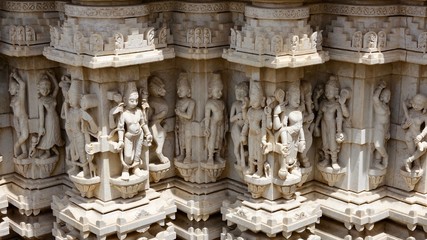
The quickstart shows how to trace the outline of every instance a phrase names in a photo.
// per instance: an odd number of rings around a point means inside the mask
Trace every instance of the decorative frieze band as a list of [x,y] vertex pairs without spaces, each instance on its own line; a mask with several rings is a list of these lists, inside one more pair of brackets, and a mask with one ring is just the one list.
[[389,6],[359,6],[351,5],[333,4],[327,3],[325,4],[315,4],[310,6],[310,14],[322,14],[322,13],[339,15],[356,16],[383,16],[404,15],[422,17],[427,17],[427,7],[417,6],[387,5]]
[[122,18],[140,16],[148,15],[150,12],[148,5],[125,6],[119,7],[95,7],[81,6],[66,4],[65,7],[65,12],[67,16],[76,17],[99,18]]
[[51,1],[31,1],[25,2],[9,1],[5,1],[1,3],[1,9],[6,11],[17,12],[39,12],[52,11],[56,11],[55,4],[55,2]]
[[245,11],[245,16],[253,18],[268,19],[301,19],[308,18],[310,13],[310,9],[307,7],[300,8],[280,9],[273,9],[261,8],[250,6],[246,6]]

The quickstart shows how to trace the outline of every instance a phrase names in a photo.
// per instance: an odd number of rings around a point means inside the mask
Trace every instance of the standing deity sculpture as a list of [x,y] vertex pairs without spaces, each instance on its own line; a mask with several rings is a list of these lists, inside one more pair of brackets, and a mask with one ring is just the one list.
[[[68,98],[68,106],[64,115],[65,117],[65,129],[69,139],[70,140],[69,151],[71,162],[74,168],[78,173],[77,176],[87,178],[95,176],[95,168],[92,162],[93,156],[86,153],[85,146],[90,138],[88,134],[97,134],[98,130],[98,127],[94,120],[86,110],[82,108],[80,101],[82,97],[82,83],[76,80],[72,80],[67,94]],[[82,172],[78,172],[78,168],[82,168]]]
[[403,102],[403,108],[405,115],[405,121],[402,125],[402,128],[406,130],[405,136],[405,140],[409,154],[411,155],[405,161],[405,170],[408,172],[421,170],[420,158],[427,150],[427,142],[423,140],[427,134],[427,115],[426,110],[427,98],[422,94],[417,94],[409,101]]
[[205,127],[206,145],[208,154],[207,163],[210,164],[214,164],[216,160],[222,162],[221,154],[222,154],[225,135],[226,127],[226,123],[225,104],[222,98],[223,85],[220,74],[213,74],[213,79],[209,83],[209,98],[206,103],[205,108],[205,120],[204,118]]
[[234,153],[237,162],[236,167],[241,171],[243,171],[245,167],[245,150],[240,140],[241,136],[242,128],[244,124],[246,117],[246,113],[248,105],[249,100],[248,95],[249,91],[248,82],[242,82],[236,85],[235,92],[236,101],[232,103],[230,114],[230,123],[232,124],[231,129],[231,136],[234,146]]
[[153,139],[156,145],[155,151],[157,156],[161,163],[168,163],[169,159],[163,154],[163,148],[166,138],[167,133],[164,127],[164,121],[168,112],[168,105],[165,98],[166,93],[165,86],[162,80],[158,77],[154,76],[155,77],[150,78],[148,83],[149,99],[148,101],[150,105],[150,128],[153,135]]
[[18,159],[23,159],[28,157],[28,150],[26,144],[26,142],[29,136],[29,132],[28,115],[26,111],[26,84],[18,74],[17,70],[15,68],[10,75],[9,80],[9,92],[11,96],[10,105],[12,109],[13,113],[13,125],[15,130],[17,134],[18,139],[14,145],[14,157]]
[[132,169],[134,174],[138,176],[142,174],[141,170],[142,164],[141,154],[143,145],[150,146],[153,138],[149,130],[147,112],[138,107],[139,94],[134,83],[129,83],[126,90],[124,98],[124,109],[120,116],[118,123],[118,130],[119,142],[118,147],[121,151],[122,149],[121,160],[123,166],[121,179],[126,181],[129,180],[129,170]]
[[[55,146],[62,146],[63,142],[61,136],[58,113],[56,111],[56,104],[57,106],[56,98],[59,91],[59,87],[53,72],[47,71],[42,77],[38,83],[39,103],[39,122],[38,135],[36,147],[40,152],[40,158],[50,158],[52,150],[57,156],[59,153]],[[52,83],[54,87],[52,91],[52,89]]]
[[339,91],[340,89],[338,79],[332,75],[325,85],[325,99],[320,104],[317,118],[315,124],[315,136],[322,136],[322,142],[323,160],[319,164],[320,166],[325,167],[330,164],[334,170],[342,169],[338,163],[338,154],[340,150],[340,147],[345,138],[343,131],[343,126],[344,118],[349,117],[349,112],[347,107],[345,104],[350,95],[350,91],[346,89],[342,90],[340,96]]
[[195,104],[195,100],[191,98],[191,87],[188,81],[188,74],[184,73],[181,73],[177,81],[177,94],[179,98],[176,104],[175,113],[177,117],[176,122],[176,155],[178,160],[187,163],[191,163],[192,159],[192,123],[194,114]]
[[299,153],[299,157],[300,165],[305,168],[310,167],[310,163],[307,155],[310,148],[313,142],[313,138],[312,136],[314,128],[314,122],[313,124],[314,116],[313,110],[312,91],[312,87],[310,83],[305,81],[301,81],[301,104],[303,115],[303,129],[305,140],[305,150]]
[[260,178],[265,175],[264,170],[264,165],[266,161],[265,157],[264,152],[267,151],[270,145],[267,143],[266,130],[266,116],[263,109],[265,100],[260,83],[253,82],[250,88],[250,92],[249,107],[247,111],[247,116],[244,123],[241,134],[241,141],[243,145],[248,145],[248,169],[246,173],[256,178]]
[[390,137],[390,130],[389,132],[390,124],[390,109],[389,104],[391,92],[386,86],[385,82],[381,81],[374,91],[373,99],[374,115],[374,138],[375,156],[373,164],[373,168],[374,167],[381,170],[387,168],[388,164],[388,154],[386,148],[386,143]]
[[284,179],[288,178],[288,174],[292,174],[300,176],[299,167],[297,156],[298,152],[303,152],[305,149],[305,143],[304,132],[302,128],[303,122],[303,116],[300,107],[300,92],[298,88],[293,85],[289,88],[288,95],[288,105],[280,104],[275,107],[273,111],[273,128],[275,131],[275,143],[280,146],[280,151],[281,155],[279,164],[280,166],[278,173],[279,178]]

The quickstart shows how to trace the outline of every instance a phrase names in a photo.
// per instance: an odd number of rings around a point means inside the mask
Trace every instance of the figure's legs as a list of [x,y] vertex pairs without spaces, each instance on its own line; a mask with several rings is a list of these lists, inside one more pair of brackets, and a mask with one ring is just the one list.
[[254,158],[250,156],[249,157],[248,162],[249,168],[246,173],[246,174],[251,175],[255,173],[255,167]]
[[341,167],[339,166],[338,161],[338,150],[333,150],[335,151],[331,151],[331,158],[332,168],[335,170],[340,170]]
[[258,157],[260,158],[255,161],[257,161],[256,166],[257,164],[257,170],[255,174],[252,176],[256,178],[261,178],[263,175],[264,165],[265,161],[263,157],[261,156],[262,157]]
[[411,172],[411,168],[412,162],[414,162],[413,166],[415,171],[419,171],[420,167],[421,169],[419,158],[423,155],[424,155],[427,150],[426,148],[427,146],[427,142],[423,142],[419,144],[422,144],[423,146],[423,151],[417,149],[413,155],[406,159],[405,164],[405,169],[407,172]]
[[[186,125],[185,134],[185,154],[184,163],[191,163],[192,159],[192,138],[191,123],[187,123]],[[187,125],[190,125],[190,129],[188,129]],[[184,153],[184,151],[181,152]]]
[[134,142],[126,137],[124,139],[123,159],[122,165],[123,165],[122,175],[121,176],[122,180],[128,180],[129,178],[129,168],[133,165],[134,159],[133,160],[134,154]]
[[164,130],[160,124],[156,123],[156,124],[152,126],[152,130],[153,138],[156,144],[156,154],[158,157],[161,163],[165,163],[169,162],[169,159],[162,154],[164,153],[162,153],[166,135],[166,131]]
[[279,178],[285,180],[288,174],[289,174],[288,169],[287,160],[287,156],[282,156],[280,160],[280,168],[278,172],[278,174]]
[[214,158],[215,146],[217,135],[217,125],[215,124],[211,124],[211,133],[208,140],[208,161],[207,159],[208,164],[214,164]]
[[[384,142],[379,141],[375,141],[374,143],[375,149],[375,154],[374,167],[378,168],[379,169],[385,169],[388,165],[388,155],[384,145]],[[382,158],[382,162],[381,164],[381,160]]]
[[[28,156],[28,152],[27,147],[25,143],[29,136],[28,123],[27,121],[22,120],[18,120],[20,129],[18,135],[19,137],[17,141],[14,146],[15,153],[15,157],[19,158],[20,159],[27,158]],[[21,155],[17,156],[17,153],[19,150],[20,147],[22,152]]]

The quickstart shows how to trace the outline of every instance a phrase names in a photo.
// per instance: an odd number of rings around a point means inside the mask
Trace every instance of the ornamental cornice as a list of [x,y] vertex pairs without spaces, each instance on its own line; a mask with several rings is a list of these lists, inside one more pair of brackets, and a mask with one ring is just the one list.
[[25,2],[9,1],[2,1],[1,4],[1,9],[6,11],[15,12],[41,12],[52,11],[56,11],[56,9],[55,2],[51,1],[29,1]]
[[310,14],[324,14],[345,15],[349,16],[376,17],[386,16],[401,15],[413,16],[422,17],[427,17],[427,7],[417,6],[392,5],[380,6],[366,6],[335,4],[326,3],[324,4],[318,4],[310,5]]
[[76,5],[66,4],[65,7],[65,13],[67,16],[74,17],[98,18],[122,18],[140,16],[148,15],[150,13],[150,9],[148,5],[142,5],[124,6],[116,7],[118,6],[110,7],[96,7],[80,6]]
[[253,18],[266,19],[301,19],[308,18],[310,13],[310,9],[307,7],[294,8],[284,9],[277,9],[261,8],[250,6],[246,6],[245,11],[245,16]]

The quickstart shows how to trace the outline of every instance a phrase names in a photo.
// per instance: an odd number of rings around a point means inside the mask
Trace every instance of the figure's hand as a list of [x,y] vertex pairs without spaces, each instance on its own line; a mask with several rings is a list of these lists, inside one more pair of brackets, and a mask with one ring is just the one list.
[[273,97],[268,97],[266,101],[267,106],[268,106],[275,101],[275,98]]
[[386,88],[386,84],[384,80],[383,80],[379,83],[378,88],[382,89]]
[[264,108],[264,113],[269,116],[271,116],[272,111],[271,107],[267,106]]
[[299,140],[298,147],[298,152],[304,152],[304,151],[306,148],[306,144],[305,140],[301,140],[300,142]]
[[389,132],[388,132],[386,133],[385,134],[385,140],[389,140],[390,138],[391,137]]
[[45,134],[45,128],[40,128],[39,131],[38,135],[39,133],[39,136],[41,136]]
[[422,135],[417,135],[415,139],[414,140],[415,144],[418,144],[420,142],[422,142],[420,141],[424,138],[423,137]]
[[309,114],[306,118],[306,122],[309,123],[313,122],[315,115],[314,117],[314,113]]
[[324,90],[322,88],[318,88],[316,92],[315,90],[314,98],[316,99],[320,98],[323,94]]
[[320,129],[319,127],[315,127],[314,132],[314,136],[316,137],[320,137],[321,134]]
[[343,142],[345,138],[343,133],[337,133],[336,136],[336,142],[338,143],[342,143]]
[[242,102],[242,109],[247,109],[249,106],[249,101],[250,101],[248,97],[247,98],[246,96]]
[[240,138],[240,142],[244,145],[248,144],[247,143],[247,138],[246,137],[242,135]]
[[275,115],[279,115],[282,111],[281,105],[277,105],[274,109],[273,115],[274,114]]
[[146,136],[146,140],[150,143],[152,142],[153,138],[153,137],[149,132]]
[[409,128],[412,124],[412,119],[408,119],[402,124],[402,128],[405,129]]
[[210,135],[210,131],[207,127],[207,129],[205,129],[204,133],[206,137],[209,137]]
[[123,141],[119,141],[116,147],[116,148],[117,151],[121,151],[122,150],[124,146],[124,142]]

